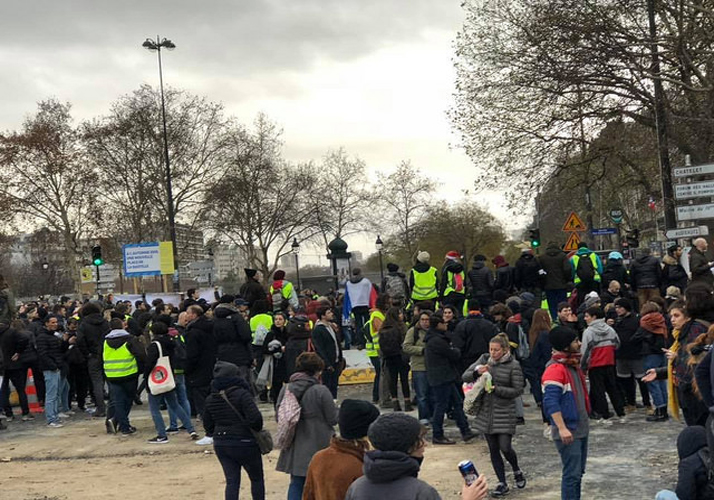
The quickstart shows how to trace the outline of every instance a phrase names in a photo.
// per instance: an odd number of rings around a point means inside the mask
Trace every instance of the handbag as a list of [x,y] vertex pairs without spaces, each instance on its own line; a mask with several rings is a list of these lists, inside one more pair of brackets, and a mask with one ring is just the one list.
[[225,390],[221,390],[219,393],[221,396],[237,415],[241,424],[249,428],[257,443],[261,454],[265,455],[269,453],[273,450],[273,440],[269,431],[264,429],[257,431],[253,430],[245,421],[242,415],[227,397]]
[[151,394],[155,396],[169,392],[175,389],[176,385],[169,357],[163,355],[162,348],[159,341],[152,342],[158,345],[159,357],[149,376],[148,385]]

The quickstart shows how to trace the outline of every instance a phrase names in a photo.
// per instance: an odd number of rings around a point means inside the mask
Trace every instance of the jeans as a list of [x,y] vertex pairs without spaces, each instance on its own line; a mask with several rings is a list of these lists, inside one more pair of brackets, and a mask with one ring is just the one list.
[[581,500],[581,486],[582,476],[584,475],[586,466],[588,445],[588,437],[583,438],[576,439],[570,445],[566,445],[560,440],[555,440],[556,447],[561,457],[562,467],[561,490],[561,500]]
[[288,490],[287,500],[301,500],[306,479],[306,476],[296,476],[291,474],[290,478],[291,478]]
[[189,416],[179,404],[175,388],[174,390],[157,396],[152,395],[149,391],[149,405],[151,414],[158,436],[162,437],[166,437],[166,427],[159,407],[162,399],[163,399],[171,410],[175,412],[189,433],[196,432]]
[[344,342],[344,350],[348,350],[351,348],[352,340],[352,327],[349,325],[343,325],[342,328],[342,334]]
[[379,400],[379,389],[380,383],[381,365],[381,361],[379,357],[369,357],[375,371],[375,375],[373,383],[372,398],[372,403],[377,403]]
[[662,490],[656,494],[655,500],[679,500],[679,499],[675,492],[668,490]]
[[138,377],[132,377],[130,380],[114,381],[110,378],[108,384],[109,388],[110,402],[107,418],[115,418],[120,431],[125,432],[129,430],[130,426],[129,415],[131,408],[137,389]]
[[[179,405],[183,408],[187,415],[191,415],[191,408],[188,400],[187,391],[184,374],[174,374],[174,377],[176,385],[176,393]],[[169,416],[169,427],[172,429],[178,429],[177,420],[177,416],[170,407],[168,410]]]
[[13,414],[9,399],[10,393],[9,386],[10,382],[15,388],[18,394],[19,401],[22,411],[22,415],[26,415],[30,413],[27,396],[25,390],[27,379],[27,369],[21,368],[19,369],[9,369],[5,371],[5,375],[2,383],[0,387],[0,392],[2,396],[0,403],[6,416],[11,417]]
[[69,392],[70,387],[67,377],[61,377],[60,383],[59,394],[59,412],[65,412],[70,411],[71,407],[69,399]]
[[[667,389],[667,380],[657,380],[648,383],[648,389],[653,403],[656,408],[666,407],[668,402]],[[650,354],[644,357],[644,366],[645,370],[666,366],[666,363],[664,354]]]
[[216,456],[221,464],[226,479],[225,496],[225,500],[235,500],[239,498],[241,478],[241,469],[244,467],[251,481],[251,492],[253,500],[265,500],[265,489],[262,460],[259,448],[253,443],[247,444],[243,446],[223,446],[214,442],[214,449]]
[[106,411],[104,400],[104,372],[102,359],[91,355],[87,364],[91,383],[92,393],[96,407],[96,416],[102,416]]
[[470,429],[465,415],[463,412],[463,405],[460,400],[455,384],[452,381],[441,385],[431,386],[432,393],[434,394],[434,410],[432,423],[433,427],[433,438],[440,439],[444,437],[443,422],[445,414],[451,403],[453,406],[453,413],[458,427],[463,435],[470,434]]
[[427,375],[427,371],[412,371],[412,379],[417,400],[418,412],[418,417],[420,421],[430,420],[433,414],[433,395],[428,383]]
[[524,377],[529,383],[531,392],[536,403],[541,404],[543,397],[540,379],[537,374],[529,359],[527,358],[520,361],[522,370]]
[[567,293],[565,289],[557,289],[555,290],[545,290],[546,297],[550,314],[553,321],[557,320],[557,308],[558,304],[567,300]]
[[45,415],[48,424],[58,422],[60,421],[58,416],[59,410],[60,370],[43,370],[46,391],[45,400]]

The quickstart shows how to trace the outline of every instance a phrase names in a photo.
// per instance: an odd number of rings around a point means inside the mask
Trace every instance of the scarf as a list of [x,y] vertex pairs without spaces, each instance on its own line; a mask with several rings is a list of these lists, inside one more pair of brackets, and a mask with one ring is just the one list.
[[511,353],[507,352],[497,361],[493,359],[493,358],[489,356],[489,359],[487,363],[489,366],[493,366],[497,364],[502,364],[507,362],[510,361],[511,357]]
[[[680,406],[679,405],[677,388],[675,386],[675,382],[673,374],[673,364],[674,358],[669,360],[668,359],[667,368],[668,406],[669,412],[676,420],[680,421],[679,410]],[[680,350],[681,345],[679,340],[680,334],[680,330],[674,328],[673,333],[674,342],[670,348],[670,350],[676,353]]]
[[[577,400],[577,394],[578,386],[575,382],[573,370],[578,374],[583,391],[587,387],[584,374],[580,368],[581,358],[581,353],[568,353],[559,351],[555,351],[551,358],[554,363],[558,363],[566,366],[566,370],[571,388]],[[583,396],[587,412],[589,415],[591,412],[590,401],[586,392]]]
[[654,334],[664,336],[666,339],[668,336],[668,331],[665,322],[664,318],[661,313],[654,312],[652,313],[648,313],[641,317],[640,322],[640,326],[646,330]]

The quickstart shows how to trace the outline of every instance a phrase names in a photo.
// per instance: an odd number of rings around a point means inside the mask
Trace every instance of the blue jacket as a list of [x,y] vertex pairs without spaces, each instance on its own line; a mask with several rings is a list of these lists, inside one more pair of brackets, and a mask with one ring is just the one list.
[[[570,383],[570,377],[568,373],[568,367],[560,363],[553,362],[547,366],[542,378],[543,396],[542,404],[544,413],[549,419],[552,425],[555,425],[552,419],[552,414],[561,412],[566,427],[571,431],[575,431],[578,427],[579,417],[576,398]],[[584,391],[586,387],[582,373],[578,368],[576,376],[580,376],[581,384]],[[589,402],[587,392],[584,392],[585,403],[589,414]]]

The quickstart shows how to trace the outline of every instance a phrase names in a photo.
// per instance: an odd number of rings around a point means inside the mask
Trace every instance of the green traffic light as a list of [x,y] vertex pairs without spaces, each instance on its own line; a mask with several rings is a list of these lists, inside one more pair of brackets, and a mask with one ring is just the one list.
[[95,266],[98,266],[103,265],[103,260],[101,259],[95,259],[93,262]]
[[534,247],[538,247],[540,246],[540,242],[536,240],[535,240],[531,242],[533,248]]

